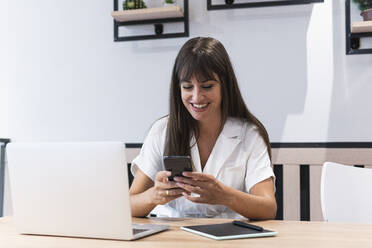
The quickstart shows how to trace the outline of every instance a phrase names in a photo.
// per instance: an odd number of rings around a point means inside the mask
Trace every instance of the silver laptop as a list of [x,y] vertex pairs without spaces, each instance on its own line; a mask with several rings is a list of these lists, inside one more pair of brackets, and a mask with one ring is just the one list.
[[19,232],[25,234],[34,234],[81,237],[128,240],[136,239],[168,229],[170,227],[163,225],[132,224],[129,196],[127,168],[124,143],[114,142],[91,142],[89,143],[12,143],[7,146],[7,151],[11,191],[13,202],[13,209],[15,225]]

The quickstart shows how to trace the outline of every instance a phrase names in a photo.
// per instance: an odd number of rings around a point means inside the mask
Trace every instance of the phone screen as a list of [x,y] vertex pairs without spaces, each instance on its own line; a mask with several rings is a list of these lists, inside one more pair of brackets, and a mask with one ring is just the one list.
[[182,172],[187,171],[192,171],[192,165],[190,156],[165,156],[163,157],[165,169],[168,171],[171,171],[171,176],[167,178],[169,181],[173,181],[174,176],[182,176]]

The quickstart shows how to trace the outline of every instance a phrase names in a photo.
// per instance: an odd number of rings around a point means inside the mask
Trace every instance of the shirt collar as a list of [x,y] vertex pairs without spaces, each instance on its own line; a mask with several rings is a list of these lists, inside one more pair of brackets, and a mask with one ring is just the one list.
[[241,139],[242,135],[242,128],[244,124],[243,120],[236,118],[228,117],[224,125],[224,127],[221,133],[221,135],[222,135],[227,138],[234,138]]

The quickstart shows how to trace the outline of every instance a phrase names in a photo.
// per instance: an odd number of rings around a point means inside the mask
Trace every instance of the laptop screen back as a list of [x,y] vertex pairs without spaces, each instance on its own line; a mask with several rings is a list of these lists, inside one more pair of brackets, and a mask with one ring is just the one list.
[[92,142],[90,143],[17,143],[9,144],[7,150],[9,173],[14,211],[14,218],[16,226],[21,233],[101,238],[118,239],[129,239],[133,236],[132,229],[128,187],[128,179],[125,155],[125,144],[120,142]]

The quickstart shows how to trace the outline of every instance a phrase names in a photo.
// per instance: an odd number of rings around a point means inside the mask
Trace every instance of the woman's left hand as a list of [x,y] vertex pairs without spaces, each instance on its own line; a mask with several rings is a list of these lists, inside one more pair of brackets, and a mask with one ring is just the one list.
[[184,197],[189,200],[196,203],[218,204],[225,205],[224,203],[227,200],[225,186],[214,177],[214,176],[207,174],[196,172],[183,172],[183,177],[175,177],[173,180],[177,182],[177,186],[189,192],[198,194],[201,197],[194,197],[187,193],[183,193]]

